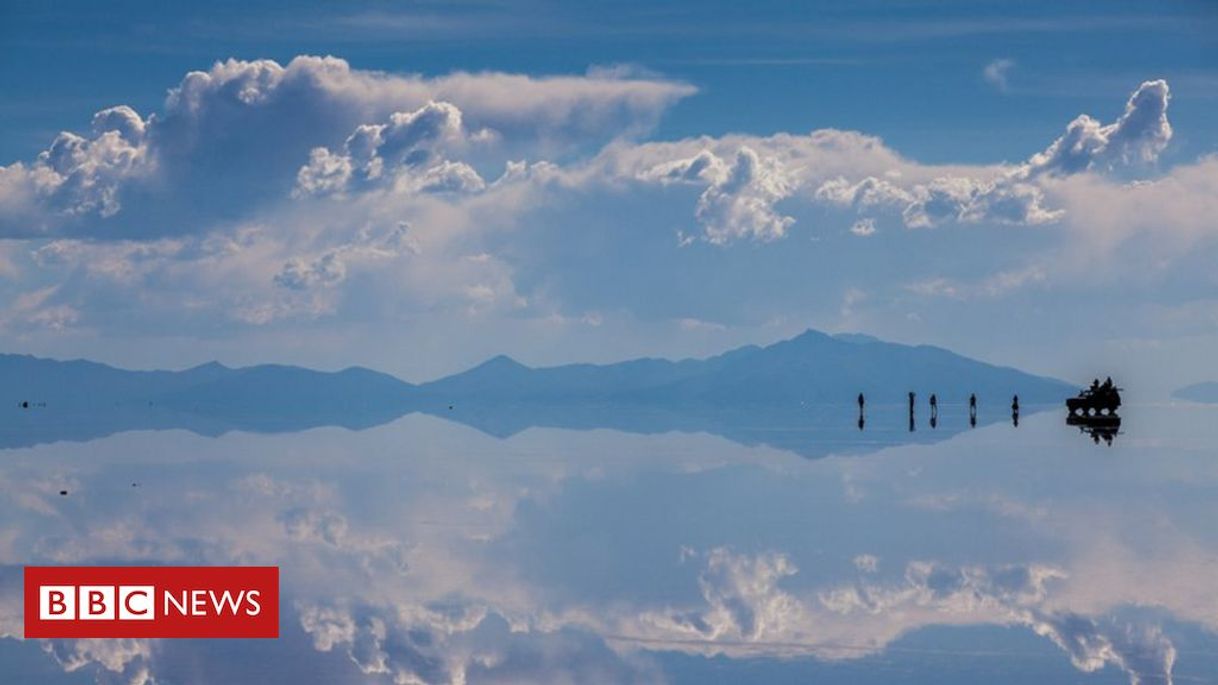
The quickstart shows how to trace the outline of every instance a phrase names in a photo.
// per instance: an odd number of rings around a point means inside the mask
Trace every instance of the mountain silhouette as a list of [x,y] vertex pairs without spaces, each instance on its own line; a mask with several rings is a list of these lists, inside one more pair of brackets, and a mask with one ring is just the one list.
[[[332,373],[276,364],[232,368],[214,362],[180,371],[128,371],[85,360],[59,361],[23,355],[0,355],[0,410],[8,417],[0,433],[0,447],[18,447],[59,440],[87,440],[127,430],[179,428],[213,436],[232,430],[281,433],[325,425],[359,429],[381,424],[413,411],[433,414],[503,438],[533,426],[615,429],[643,433],[678,431],[714,433],[743,444],[768,444],[812,456],[900,442],[941,440],[966,426],[946,419],[938,431],[884,433],[874,418],[888,416],[899,425],[907,392],[937,393],[947,412],[974,392],[982,399],[982,423],[998,419],[1010,397],[1017,393],[1028,408],[1038,403],[1055,404],[1074,390],[1068,383],[974,360],[937,347],[895,344],[858,334],[832,336],[810,330],[794,338],[765,346],[745,346],[706,359],[638,359],[610,364],[578,364],[533,368],[501,355],[463,372],[418,385],[358,366]],[[871,429],[863,436],[855,427],[855,397],[865,392]]]
[[831,336],[810,329],[799,336],[764,347],[744,346],[714,357],[682,360],[641,359],[605,365],[583,364],[530,368],[502,355],[464,372],[419,386],[420,395],[480,402],[607,402],[631,404],[749,406],[850,402],[862,391],[872,402],[893,403],[904,401],[909,391],[964,401],[970,393],[1008,400],[1015,393],[1028,402],[1057,402],[1074,389],[1067,383],[973,360],[938,347],[901,345],[855,334]]
[[1175,390],[1172,394],[1173,398],[1205,403],[1218,403],[1218,382],[1211,381],[1198,383],[1183,387]]

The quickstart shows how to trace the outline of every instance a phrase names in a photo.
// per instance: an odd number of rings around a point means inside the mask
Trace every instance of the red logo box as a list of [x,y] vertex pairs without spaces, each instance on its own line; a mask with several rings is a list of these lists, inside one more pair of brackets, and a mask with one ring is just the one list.
[[279,568],[271,567],[26,567],[24,571],[24,626],[26,638],[277,638],[279,630]]

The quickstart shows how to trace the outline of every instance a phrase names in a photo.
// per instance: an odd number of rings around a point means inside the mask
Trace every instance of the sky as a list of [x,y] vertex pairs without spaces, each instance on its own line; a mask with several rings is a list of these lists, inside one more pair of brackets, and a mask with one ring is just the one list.
[[283,362],[332,369],[361,364],[422,382],[503,353],[532,364],[700,355],[788,337],[809,327],[947,347],[968,355],[1072,380],[1109,375],[1150,395],[1218,375],[1218,220],[1218,9],[1209,3],[937,3],[911,1],[850,3],[336,3],[3,3],[0,24],[0,349],[63,358],[85,357],[133,368]]

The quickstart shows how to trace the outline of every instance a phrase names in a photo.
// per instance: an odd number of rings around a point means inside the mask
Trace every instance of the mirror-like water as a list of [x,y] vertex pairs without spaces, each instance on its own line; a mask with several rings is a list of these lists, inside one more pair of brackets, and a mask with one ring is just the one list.
[[0,450],[0,636],[20,635],[22,564],[273,564],[283,569],[282,637],[276,641],[0,641],[0,670],[19,682],[218,682],[253,673],[263,682],[877,682],[1097,682],[1218,682],[1218,497],[1218,406],[1128,406],[1113,445],[1065,422],[1063,409],[983,422],[971,430],[964,409],[945,405],[935,430],[921,422],[910,435],[898,413],[877,412],[860,433],[850,413],[834,424],[783,425],[737,418],[730,433],[693,425],[690,432],[630,431],[630,420],[604,417],[596,428],[517,427],[500,438],[455,421],[415,414],[363,430],[324,428],[274,434],[232,432],[210,438],[182,430],[124,432],[83,442],[54,442]]

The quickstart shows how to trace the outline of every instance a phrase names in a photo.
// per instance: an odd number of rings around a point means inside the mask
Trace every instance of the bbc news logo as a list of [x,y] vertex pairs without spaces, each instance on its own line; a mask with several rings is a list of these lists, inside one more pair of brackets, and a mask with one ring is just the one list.
[[26,638],[278,638],[279,625],[279,569],[275,567],[24,567],[25,629]]

